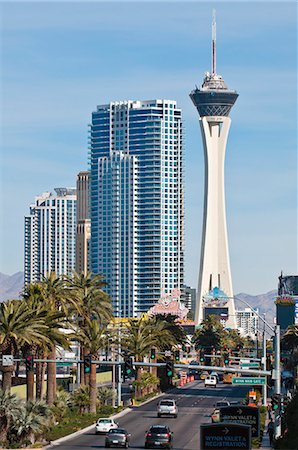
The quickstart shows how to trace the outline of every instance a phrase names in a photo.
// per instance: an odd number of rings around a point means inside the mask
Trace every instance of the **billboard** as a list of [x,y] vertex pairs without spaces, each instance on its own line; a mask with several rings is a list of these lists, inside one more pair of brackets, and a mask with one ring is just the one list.
[[207,306],[205,307],[204,308],[204,321],[208,316],[213,315],[214,315],[217,317],[221,320],[225,320],[225,322],[228,318],[228,307],[212,306]]

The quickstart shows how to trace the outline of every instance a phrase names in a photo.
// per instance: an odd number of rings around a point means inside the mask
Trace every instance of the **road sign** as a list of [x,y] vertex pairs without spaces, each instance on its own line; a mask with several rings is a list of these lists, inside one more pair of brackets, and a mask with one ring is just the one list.
[[2,366],[13,366],[13,355],[2,355]]
[[259,408],[255,407],[245,406],[229,406],[225,407],[220,407],[220,422],[242,424],[251,426],[251,437],[259,437],[260,433],[260,413]]
[[165,354],[166,357],[171,357],[172,353],[171,351],[167,350],[166,350],[164,354]]
[[265,385],[266,383],[266,378],[264,377],[234,377],[232,380],[232,384],[235,385]]
[[251,450],[251,427],[247,425],[232,424],[228,423],[221,424],[202,424],[200,428],[200,450],[207,450],[211,449],[215,450],[232,449],[236,449]]

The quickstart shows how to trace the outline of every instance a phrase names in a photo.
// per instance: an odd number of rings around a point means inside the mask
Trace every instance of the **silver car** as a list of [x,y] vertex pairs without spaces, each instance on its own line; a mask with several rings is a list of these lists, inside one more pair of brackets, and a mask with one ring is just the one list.
[[160,417],[163,415],[165,415],[172,416],[176,418],[178,414],[178,409],[175,400],[171,399],[164,399],[160,401],[157,408],[157,416]]
[[122,428],[118,428],[116,429],[111,429],[106,435],[105,443],[105,447],[114,447],[118,446],[127,448],[129,445],[131,434],[127,432],[127,430]]

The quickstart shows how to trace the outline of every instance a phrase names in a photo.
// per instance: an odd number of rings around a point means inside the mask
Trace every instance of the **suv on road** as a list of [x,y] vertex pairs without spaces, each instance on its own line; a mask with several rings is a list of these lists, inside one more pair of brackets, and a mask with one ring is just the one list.
[[216,388],[217,384],[217,378],[214,376],[209,375],[209,376],[206,377],[204,381],[205,387],[210,386],[212,386]]
[[160,400],[160,401],[157,408],[157,416],[160,417],[163,415],[168,415],[172,416],[176,418],[178,413],[178,409],[175,400],[171,399],[162,399],[164,400]]

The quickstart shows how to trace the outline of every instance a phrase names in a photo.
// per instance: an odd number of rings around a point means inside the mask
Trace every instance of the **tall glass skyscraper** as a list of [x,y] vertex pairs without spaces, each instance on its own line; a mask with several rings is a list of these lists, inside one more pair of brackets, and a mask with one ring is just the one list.
[[30,206],[30,214],[25,216],[24,268],[24,282],[26,284],[40,280],[42,275],[45,276],[50,272],[54,272],[58,275],[66,274],[70,276],[75,268],[75,245],[76,223],[76,189],[72,188],[55,188],[56,195],[47,192],[35,198],[35,203]]
[[132,317],[146,311],[158,301],[162,290],[168,293],[175,288],[181,288],[183,284],[184,224],[183,180],[183,148],[181,110],[177,108],[176,102],[171,100],[113,102],[98,106],[92,117],[90,128],[90,213],[91,222],[90,265],[92,273],[102,273],[107,283],[106,290],[112,298],[115,315],[122,317]]

